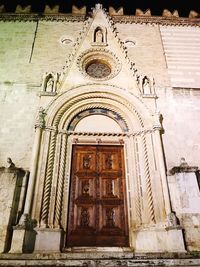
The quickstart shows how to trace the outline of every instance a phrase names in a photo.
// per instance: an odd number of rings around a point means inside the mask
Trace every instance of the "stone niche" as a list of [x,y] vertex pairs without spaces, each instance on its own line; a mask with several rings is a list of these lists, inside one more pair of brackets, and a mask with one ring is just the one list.
[[13,231],[13,226],[17,224],[22,213],[23,209],[27,184],[28,177],[27,172],[21,169],[15,167],[13,163],[7,168],[4,167],[0,168],[0,204],[1,202],[0,209],[0,253],[7,252],[10,250],[11,243]]

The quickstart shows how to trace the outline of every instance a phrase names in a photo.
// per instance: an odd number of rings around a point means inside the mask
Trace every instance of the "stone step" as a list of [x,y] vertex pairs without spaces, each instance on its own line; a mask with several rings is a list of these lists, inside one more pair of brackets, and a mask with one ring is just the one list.
[[147,267],[154,266],[161,267],[165,266],[165,267],[169,266],[178,267],[186,267],[193,266],[200,267],[200,259],[146,259],[148,260],[138,259],[41,259],[6,259],[0,261],[0,266],[8,267],[27,266],[40,266],[45,267],[52,266],[56,267],[57,266],[70,266],[77,267],[81,266],[88,267],[119,267],[117,266],[124,267]]
[[8,267],[25,266],[69,266],[102,267],[132,267],[146,267],[155,266],[159,267],[168,266],[172,266],[176,267],[181,266],[183,267],[196,266],[200,267],[200,256],[197,252],[196,256],[195,254],[182,253],[180,254],[171,253],[161,254],[157,253],[151,254],[136,254],[128,248],[115,248],[112,252],[112,248],[92,248],[90,249],[86,248],[75,248],[71,249],[67,249],[64,253],[51,253],[39,254],[35,253],[31,254],[14,254],[8,253],[0,254],[0,266]]

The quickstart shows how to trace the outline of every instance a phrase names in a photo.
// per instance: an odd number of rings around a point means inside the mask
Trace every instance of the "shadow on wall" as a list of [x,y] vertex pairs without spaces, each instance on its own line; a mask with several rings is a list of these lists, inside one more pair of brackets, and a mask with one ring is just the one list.
[[[0,167],[0,204],[1,202],[0,209],[0,253],[8,252],[10,250],[13,233],[13,229],[20,227],[22,228],[24,226],[18,226],[21,217],[23,213],[25,201],[28,182],[29,176],[29,172],[24,170],[20,168],[15,167],[15,165],[9,157],[7,160],[7,167]],[[30,246],[28,248],[24,248],[25,252],[30,252],[34,249]],[[25,241],[30,238],[30,230],[25,235]]]

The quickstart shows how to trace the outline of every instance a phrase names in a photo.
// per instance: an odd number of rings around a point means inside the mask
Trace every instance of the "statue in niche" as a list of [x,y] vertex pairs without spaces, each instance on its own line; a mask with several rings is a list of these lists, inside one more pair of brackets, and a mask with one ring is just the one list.
[[97,28],[95,32],[95,40],[94,41],[98,43],[103,43],[104,42],[103,38],[104,40],[103,36],[103,32],[102,29],[98,28]]
[[148,79],[146,75],[143,79],[142,87],[143,91],[143,94],[151,94],[151,87],[149,77]]
[[43,77],[43,83],[42,87],[44,92],[51,93],[56,93],[57,90],[57,86],[59,78],[59,73],[55,73],[51,72],[53,73],[45,73],[45,75]]
[[154,83],[154,78],[152,77],[142,76],[142,75],[137,77],[140,90],[142,94],[147,95],[155,94]]
[[52,76],[49,76],[51,77],[47,80],[46,91],[47,92],[53,92],[54,86],[54,80]]

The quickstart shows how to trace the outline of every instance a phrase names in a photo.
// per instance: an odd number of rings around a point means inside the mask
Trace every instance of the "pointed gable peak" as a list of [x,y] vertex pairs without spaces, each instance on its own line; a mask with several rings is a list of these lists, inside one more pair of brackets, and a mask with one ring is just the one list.
[[99,4],[94,5],[96,6],[90,9],[92,9],[92,17],[95,18],[98,14],[102,14],[106,16],[107,18],[107,13],[105,8],[103,8],[103,5],[98,3]]
[[103,10],[103,5],[99,3],[95,4],[95,7],[93,9],[93,13],[98,12]]

